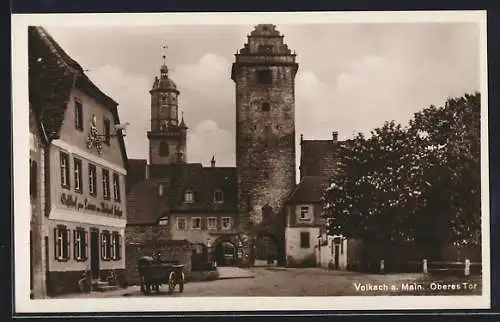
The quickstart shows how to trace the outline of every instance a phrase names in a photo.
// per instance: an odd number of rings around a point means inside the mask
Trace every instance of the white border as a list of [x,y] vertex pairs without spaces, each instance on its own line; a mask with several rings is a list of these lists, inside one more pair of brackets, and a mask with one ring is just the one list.
[[[280,13],[223,13],[113,14],[44,14],[12,15],[13,117],[13,127],[15,142],[13,147],[14,181],[14,224],[16,229],[14,235],[16,272],[15,295],[15,312],[102,312],[193,311],[311,310],[430,309],[477,309],[490,307],[490,244],[489,195],[488,112],[486,29],[486,11],[422,11],[402,12],[310,12]],[[29,251],[26,241],[30,210],[29,201],[24,196],[27,190],[28,179],[28,155],[29,137],[26,122],[28,118],[27,25],[88,26],[134,26],[175,25],[251,25],[270,22],[278,24],[367,23],[471,22],[479,24],[480,33],[481,85],[482,110],[481,114],[482,244],[483,272],[483,291],[481,296],[388,296],[333,297],[203,297],[203,301],[196,297],[142,298],[133,298],[29,300]]]

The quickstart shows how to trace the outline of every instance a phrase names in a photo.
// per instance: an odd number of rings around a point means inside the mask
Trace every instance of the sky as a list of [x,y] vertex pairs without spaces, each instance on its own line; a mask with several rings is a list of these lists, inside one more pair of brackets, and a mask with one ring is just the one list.
[[[365,24],[348,24],[302,24],[276,25],[290,49],[296,52],[299,69],[296,77],[295,120],[297,143],[302,132],[304,139],[331,139],[331,131],[338,131],[339,141],[350,138],[359,132],[366,133],[392,119],[406,125],[414,113],[433,104],[439,106],[449,98],[480,91],[479,26],[472,23],[389,23]],[[170,75],[180,90],[179,109],[184,115],[188,129],[187,162],[200,162],[208,167],[213,154],[219,166],[235,166],[235,86],[230,77],[231,67],[236,51],[243,47],[248,35],[253,29],[253,25],[208,25],[172,26],[165,25],[155,27],[64,27],[46,26],[47,30],[72,58],[79,62],[90,79],[105,93],[118,102],[121,122],[130,122],[125,139],[128,157],[148,159],[148,142],[146,134],[150,127],[150,90],[162,63],[162,45],[168,44],[167,59]],[[297,146],[297,161],[301,157]]]

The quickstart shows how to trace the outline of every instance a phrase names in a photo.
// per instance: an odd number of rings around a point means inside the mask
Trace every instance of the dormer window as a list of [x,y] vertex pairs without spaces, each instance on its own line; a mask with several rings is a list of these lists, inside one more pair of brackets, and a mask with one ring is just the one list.
[[216,204],[222,204],[224,201],[224,195],[222,190],[220,189],[216,189],[214,192],[213,199],[213,203]]
[[186,189],[184,192],[184,203],[193,203],[194,201],[194,193],[192,189]]

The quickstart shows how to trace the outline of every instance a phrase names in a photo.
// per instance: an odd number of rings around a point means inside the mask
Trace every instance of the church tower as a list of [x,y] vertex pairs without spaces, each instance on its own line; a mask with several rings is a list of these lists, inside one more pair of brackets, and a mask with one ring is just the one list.
[[276,226],[276,216],[281,211],[285,201],[295,187],[295,129],[294,116],[295,102],[295,78],[298,68],[295,54],[290,51],[284,41],[283,37],[273,24],[262,24],[255,27],[248,37],[248,41],[236,56],[231,75],[236,87],[236,158],[240,223],[244,228],[250,226]]
[[170,79],[168,74],[169,70],[165,62],[166,55],[164,53],[163,58],[164,62],[160,69],[160,77],[155,77],[153,85],[150,91],[151,101],[151,129],[147,134],[149,141],[149,156],[150,164],[161,164],[182,163],[186,163],[186,142],[187,126],[185,125],[183,115],[179,123],[178,108],[178,97],[180,93],[175,83]]

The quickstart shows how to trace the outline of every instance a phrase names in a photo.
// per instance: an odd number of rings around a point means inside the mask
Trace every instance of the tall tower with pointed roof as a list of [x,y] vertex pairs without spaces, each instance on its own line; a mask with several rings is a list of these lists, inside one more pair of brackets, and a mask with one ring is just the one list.
[[232,68],[231,77],[236,87],[236,158],[240,223],[244,227],[268,227],[272,230],[277,224],[276,216],[280,213],[285,202],[295,185],[295,125],[294,121],[295,99],[295,78],[298,68],[295,55],[284,42],[284,36],[271,24],[259,24],[248,36],[248,41],[236,56]]
[[153,85],[150,91],[151,101],[151,129],[147,134],[149,141],[149,156],[150,164],[161,164],[182,163],[186,163],[186,143],[187,127],[184,121],[183,114],[179,123],[178,98],[180,93],[174,81],[169,78],[169,71],[165,61],[166,56],[164,53],[163,58],[163,63],[160,69],[160,77],[155,77]]

